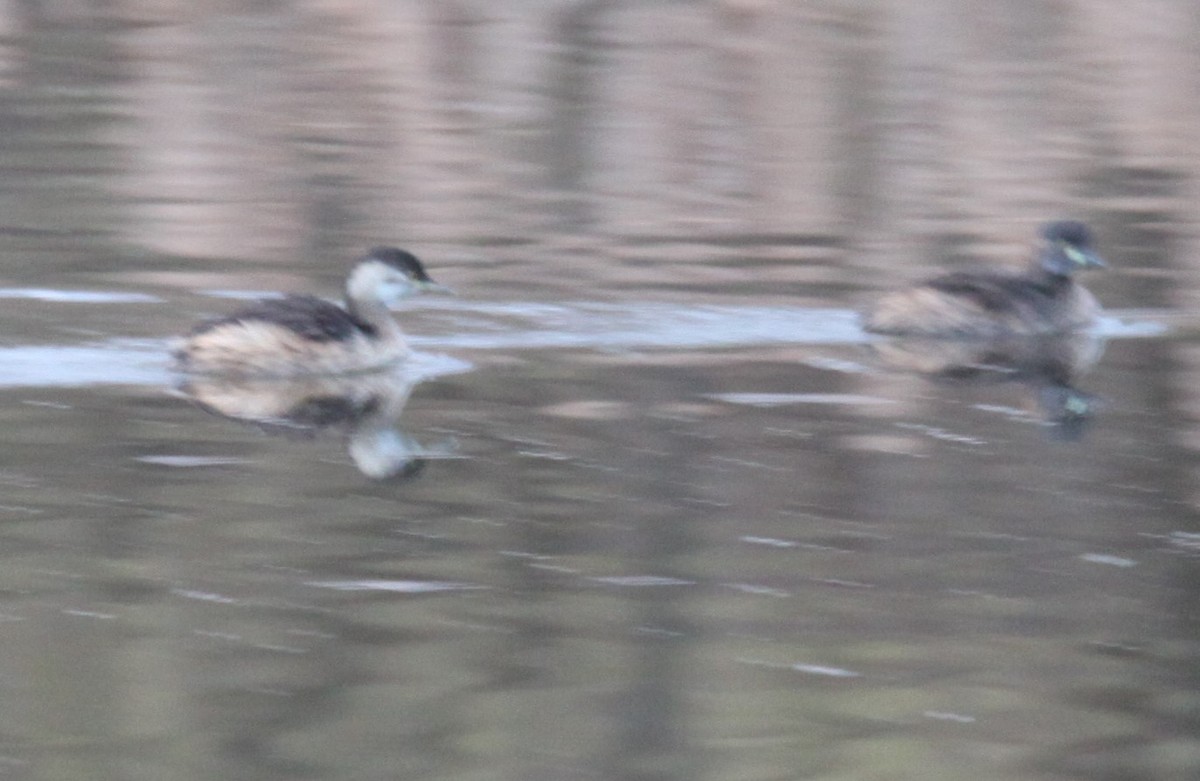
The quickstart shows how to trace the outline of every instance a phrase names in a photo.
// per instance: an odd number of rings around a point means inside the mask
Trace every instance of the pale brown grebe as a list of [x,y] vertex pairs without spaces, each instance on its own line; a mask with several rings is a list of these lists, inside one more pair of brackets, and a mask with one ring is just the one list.
[[378,369],[397,362],[409,352],[405,338],[388,310],[388,304],[413,294],[425,292],[450,292],[429,277],[419,260],[410,253],[393,247],[376,247],[352,269],[345,286],[345,309],[312,295],[290,295],[278,300],[264,300],[242,311],[197,325],[174,353],[177,368],[188,373],[249,377],[291,377],[344,374]]
[[1072,279],[1073,272],[1106,265],[1092,248],[1091,231],[1080,221],[1058,221],[1045,224],[1040,231],[1041,244],[1026,272],[958,272],[939,276],[909,288],[885,296],[863,317],[864,327],[869,332],[896,335],[948,337],[983,337],[1059,334],[1082,330],[1094,325],[1101,308],[1092,294]]

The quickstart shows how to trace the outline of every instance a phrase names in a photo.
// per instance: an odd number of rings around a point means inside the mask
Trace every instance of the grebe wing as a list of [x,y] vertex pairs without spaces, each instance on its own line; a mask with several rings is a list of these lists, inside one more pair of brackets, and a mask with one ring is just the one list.
[[292,331],[305,339],[322,342],[346,340],[358,333],[373,333],[375,329],[335,304],[311,295],[289,295],[280,299],[262,300],[248,308],[222,318],[201,324],[192,334],[198,334],[219,327],[257,321],[271,323]]
[[955,272],[928,280],[922,286],[962,299],[987,312],[995,313],[1012,312],[1024,305],[1034,304],[1052,292],[1034,280],[1023,276],[999,273],[977,272]]

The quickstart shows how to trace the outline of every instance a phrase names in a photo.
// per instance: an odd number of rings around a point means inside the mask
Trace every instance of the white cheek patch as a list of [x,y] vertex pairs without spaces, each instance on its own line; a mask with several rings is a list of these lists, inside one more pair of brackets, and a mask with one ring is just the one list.
[[390,280],[381,286],[381,293],[384,300],[393,300],[405,297],[411,293],[413,289],[412,285],[406,280]]

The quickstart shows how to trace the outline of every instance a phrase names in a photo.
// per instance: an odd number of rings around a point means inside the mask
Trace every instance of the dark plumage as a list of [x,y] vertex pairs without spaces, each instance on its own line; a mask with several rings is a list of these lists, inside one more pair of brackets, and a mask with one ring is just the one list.
[[1090,231],[1082,222],[1060,221],[1046,224],[1040,232],[1041,244],[1030,267],[1023,273],[983,271],[949,273],[883,297],[864,317],[864,328],[875,333],[903,335],[985,337],[1065,333],[1086,328],[1093,324],[1100,311],[1095,298],[1071,277],[1076,270],[1105,265],[1092,248]]
[[432,283],[433,281],[428,275],[422,264],[415,255],[399,248],[383,246],[379,246],[371,249],[367,254],[367,258],[379,261],[401,272],[416,282]]
[[217,329],[250,321],[263,321],[270,322],[290,330],[302,338],[316,342],[347,340],[359,332],[374,336],[377,331],[373,325],[357,318],[349,312],[327,301],[311,295],[289,295],[281,299],[262,300],[234,314],[198,324],[191,332],[192,337]]

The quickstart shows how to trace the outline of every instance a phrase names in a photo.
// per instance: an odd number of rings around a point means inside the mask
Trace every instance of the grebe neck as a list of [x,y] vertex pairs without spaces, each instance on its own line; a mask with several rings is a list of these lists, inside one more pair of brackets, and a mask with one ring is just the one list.
[[402,337],[400,330],[396,322],[386,304],[377,298],[356,298],[347,294],[346,301],[347,311],[357,320],[372,331],[377,338],[389,339]]
[[1030,277],[1037,287],[1051,295],[1060,295],[1074,286],[1074,282],[1071,275],[1067,274],[1057,273],[1039,265],[1030,271]]

